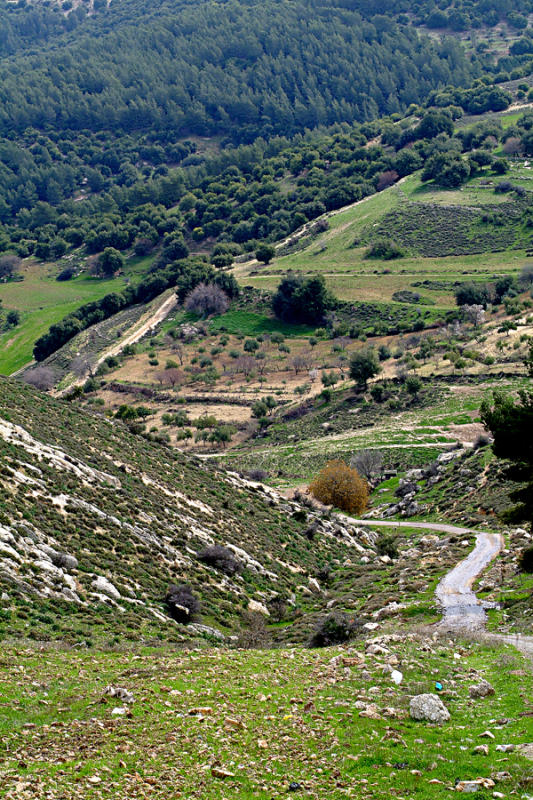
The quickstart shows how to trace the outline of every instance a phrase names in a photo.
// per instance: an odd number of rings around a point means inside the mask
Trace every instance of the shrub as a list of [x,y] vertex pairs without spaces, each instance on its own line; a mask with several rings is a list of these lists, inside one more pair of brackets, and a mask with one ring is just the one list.
[[180,623],[186,624],[194,620],[200,609],[200,603],[197,597],[193,594],[192,587],[186,584],[179,585],[170,585],[165,599],[165,603],[173,619]]
[[242,565],[235,557],[230,549],[219,545],[214,545],[206,548],[197,556],[201,562],[218,570],[229,576],[233,576],[242,570]]
[[309,641],[309,647],[326,647],[346,642],[354,636],[361,625],[360,621],[341,612],[334,612],[323,619],[319,621],[316,628]]
[[327,505],[332,505],[345,511],[360,513],[367,508],[368,501],[368,485],[361,477],[356,469],[350,467],[342,460],[329,461],[309,487],[311,494],[321,502]]
[[372,259],[393,260],[404,256],[404,251],[394,242],[388,239],[379,239],[373,243],[365,254],[365,258]]
[[399,554],[395,536],[388,534],[381,534],[376,544],[376,548],[378,555],[382,556],[385,555],[393,559],[398,558]]
[[265,622],[263,614],[256,612],[246,611],[243,615],[243,621],[244,625],[240,631],[236,643],[236,647],[244,649],[255,649],[264,648],[268,645],[270,638]]
[[529,574],[533,574],[533,545],[530,545],[522,550],[519,557],[518,562],[519,567],[521,571]]
[[56,277],[56,281],[62,282],[70,280],[74,277],[75,271],[72,266],[68,266],[59,273]]

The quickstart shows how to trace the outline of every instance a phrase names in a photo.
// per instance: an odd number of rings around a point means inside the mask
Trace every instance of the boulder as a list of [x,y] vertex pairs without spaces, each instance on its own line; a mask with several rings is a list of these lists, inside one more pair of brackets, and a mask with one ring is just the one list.
[[475,699],[490,696],[495,694],[495,691],[491,684],[486,681],[487,680],[482,680],[480,683],[469,687],[469,694],[470,698]]
[[421,721],[426,721],[438,724],[442,724],[450,720],[450,713],[440,698],[436,695],[427,693],[413,697],[410,702],[410,714],[411,718]]
[[112,583],[103,576],[98,576],[93,582],[92,584],[94,588],[98,593],[103,594],[114,599],[120,599],[121,596],[120,593]]

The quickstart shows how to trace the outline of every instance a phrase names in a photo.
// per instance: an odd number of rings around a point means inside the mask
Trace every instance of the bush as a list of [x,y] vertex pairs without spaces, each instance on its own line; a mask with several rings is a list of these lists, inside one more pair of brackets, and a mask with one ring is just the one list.
[[199,560],[205,564],[212,567],[229,576],[233,576],[242,570],[242,565],[235,557],[230,549],[219,545],[215,545],[205,548],[198,556]]
[[518,560],[518,564],[521,571],[529,574],[533,574],[533,545],[530,545],[522,550]]
[[370,259],[393,260],[404,256],[404,251],[394,242],[388,239],[379,239],[373,243],[365,254],[365,258]]
[[392,559],[398,558],[399,554],[395,536],[388,534],[381,534],[376,544],[376,548],[378,555],[383,556],[385,555]]
[[254,649],[265,648],[268,644],[270,639],[270,635],[267,629],[263,614],[257,612],[245,611],[243,617],[244,627],[241,628],[236,643],[236,647],[244,649]]
[[181,585],[171,585],[165,598],[165,603],[173,619],[180,623],[187,624],[194,620],[200,609],[200,602],[194,594],[191,587],[185,583]]
[[309,647],[327,647],[337,644],[341,644],[351,639],[356,633],[361,625],[360,621],[341,612],[334,612],[319,622],[309,641]]
[[309,491],[316,499],[327,505],[332,505],[345,511],[360,513],[366,509],[368,502],[368,485],[361,477],[356,469],[349,467],[343,460],[329,461],[309,487]]

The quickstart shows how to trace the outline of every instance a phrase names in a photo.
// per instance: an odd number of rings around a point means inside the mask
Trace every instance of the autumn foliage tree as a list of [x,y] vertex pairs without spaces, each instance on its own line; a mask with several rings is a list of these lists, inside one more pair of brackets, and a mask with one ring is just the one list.
[[316,499],[325,504],[334,506],[345,511],[359,513],[367,508],[369,491],[367,482],[362,478],[356,470],[340,460],[335,460],[327,463],[309,487],[309,491]]

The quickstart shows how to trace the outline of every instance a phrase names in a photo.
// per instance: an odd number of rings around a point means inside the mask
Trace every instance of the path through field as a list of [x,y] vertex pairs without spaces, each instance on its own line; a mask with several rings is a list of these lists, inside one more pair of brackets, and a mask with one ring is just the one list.
[[[443,523],[419,522],[407,522],[369,519],[355,520],[350,517],[344,517],[352,523],[369,526],[403,527],[437,531],[459,535],[476,533],[476,545],[469,555],[444,576],[436,588],[436,596],[443,610],[443,617],[438,626],[450,633],[464,632],[473,633],[482,633],[486,623],[486,614],[483,605],[472,589],[475,580],[485,569],[504,547],[504,540],[502,535],[498,533],[482,532]],[[527,655],[533,656],[533,636],[491,633],[483,635],[490,640],[509,643]]]

